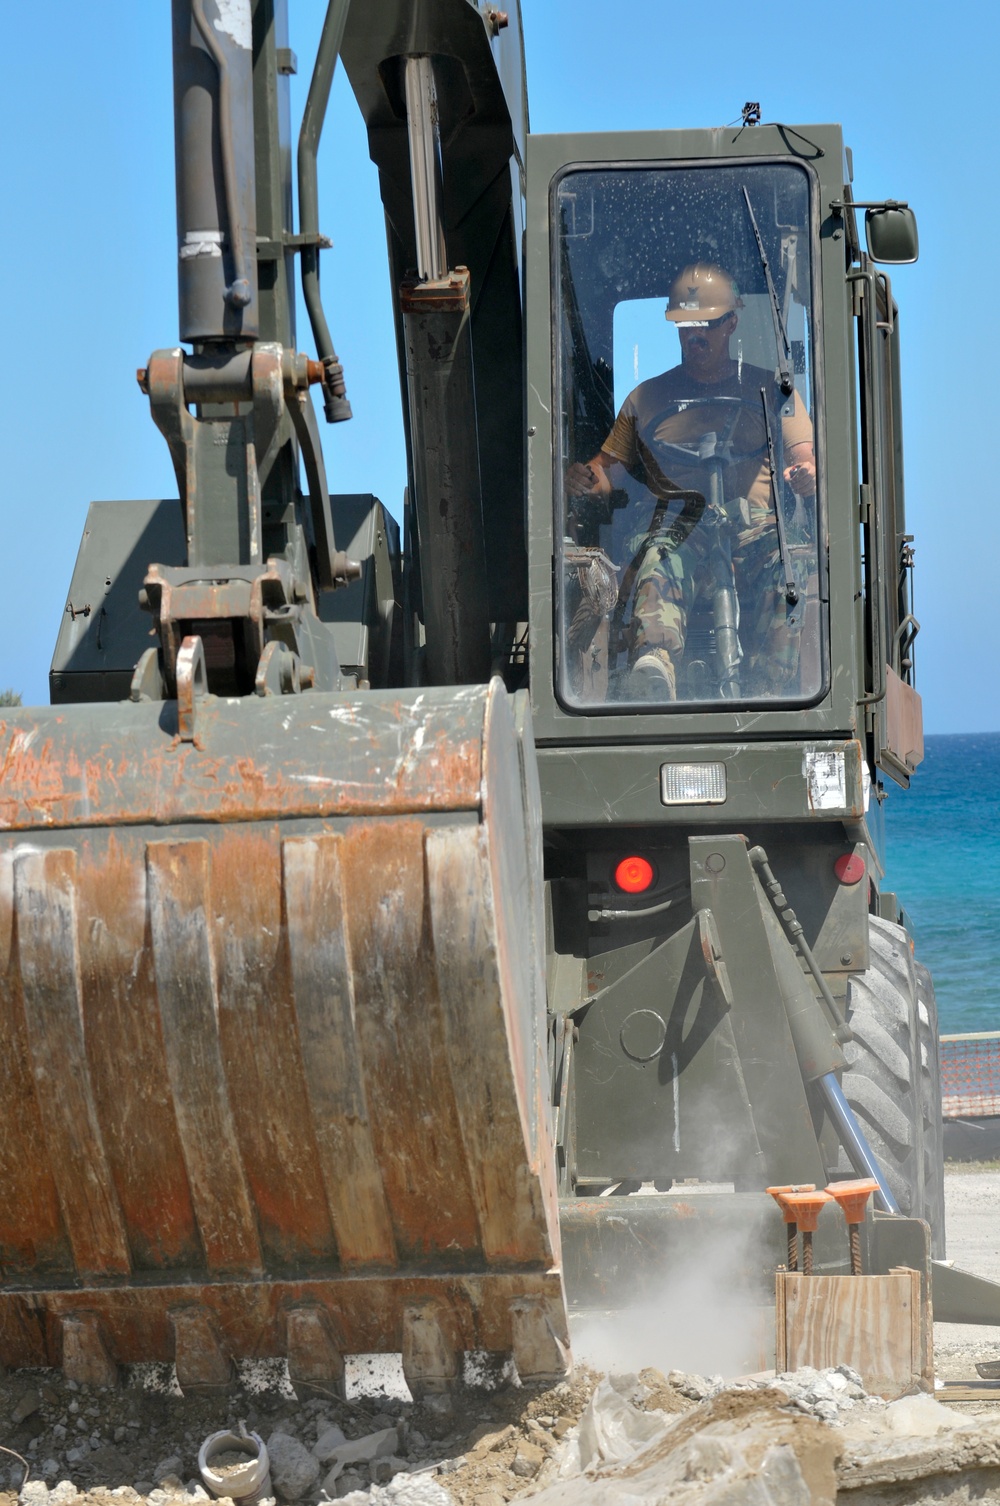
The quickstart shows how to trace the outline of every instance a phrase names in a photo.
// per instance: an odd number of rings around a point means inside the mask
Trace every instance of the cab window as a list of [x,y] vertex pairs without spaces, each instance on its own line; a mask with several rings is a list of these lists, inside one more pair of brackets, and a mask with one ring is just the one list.
[[557,353],[556,390],[557,681],[564,706],[582,711],[670,709],[725,702],[801,704],[819,697],[824,681],[818,514],[822,477],[814,380],[809,173],[796,163],[581,169],[561,176],[553,191]]

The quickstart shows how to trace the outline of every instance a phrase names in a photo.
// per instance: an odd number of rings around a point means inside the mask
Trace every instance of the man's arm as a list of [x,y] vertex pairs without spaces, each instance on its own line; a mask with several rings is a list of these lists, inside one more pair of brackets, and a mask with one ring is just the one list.
[[784,478],[796,494],[803,497],[814,495],[816,490],[816,464],[813,427],[811,419],[798,391],[793,394],[792,411],[782,418],[782,432],[786,465],[783,472]]

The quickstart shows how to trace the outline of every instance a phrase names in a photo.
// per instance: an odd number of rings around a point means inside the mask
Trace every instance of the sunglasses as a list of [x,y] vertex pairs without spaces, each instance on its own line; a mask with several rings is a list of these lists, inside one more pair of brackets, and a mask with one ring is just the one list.
[[732,316],[731,311],[714,319],[701,321],[697,320],[686,321],[683,323],[677,323],[679,328],[691,327],[705,329],[715,329],[719,327],[729,320]]

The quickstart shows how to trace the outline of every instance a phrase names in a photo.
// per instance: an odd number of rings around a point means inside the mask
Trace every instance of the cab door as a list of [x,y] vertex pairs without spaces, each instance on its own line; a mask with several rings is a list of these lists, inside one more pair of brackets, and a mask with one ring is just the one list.
[[870,765],[905,787],[923,756],[922,708],[914,683],[914,648],[919,624],[913,612],[912,578],[913,566],[912,536],[905,531],[899,348],[899,311],[893,297],[890,276],[876,267],[868,255],[861,252],[858,266],[847,275],[853,284],[858,344],[862,477],[860,489],[863,569],[865,679],[862,700]]

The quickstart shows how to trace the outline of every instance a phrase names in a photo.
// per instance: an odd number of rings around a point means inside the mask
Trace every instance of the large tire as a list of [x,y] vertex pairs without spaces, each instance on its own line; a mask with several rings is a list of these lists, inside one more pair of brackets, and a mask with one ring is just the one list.
[[[944,1249],[944,1216],[940,1086],[938,1072],[936,1007],[928,973],[913,961],[909,939],[902,927],[874,916],[870,923],[870,967],[849,979],[847,1016],[855,1038],[844,1047],[848,1065],[843,1078],[843,1090],[881,1167],[902,1213],[925,1219],[931,1226],[934,1255]],[[852,1171],[842,1150],[838,1170],[849,1175]]]
[[932,1253],[935,1259],[945,1259],[944,1139],[943,1128],[938,1015],[933,981],[927,968],[923,964],[915,963],[915,972],[917,987],[917,1028],[924,1135],[924,1199],[925,1215],[932,1229]]

